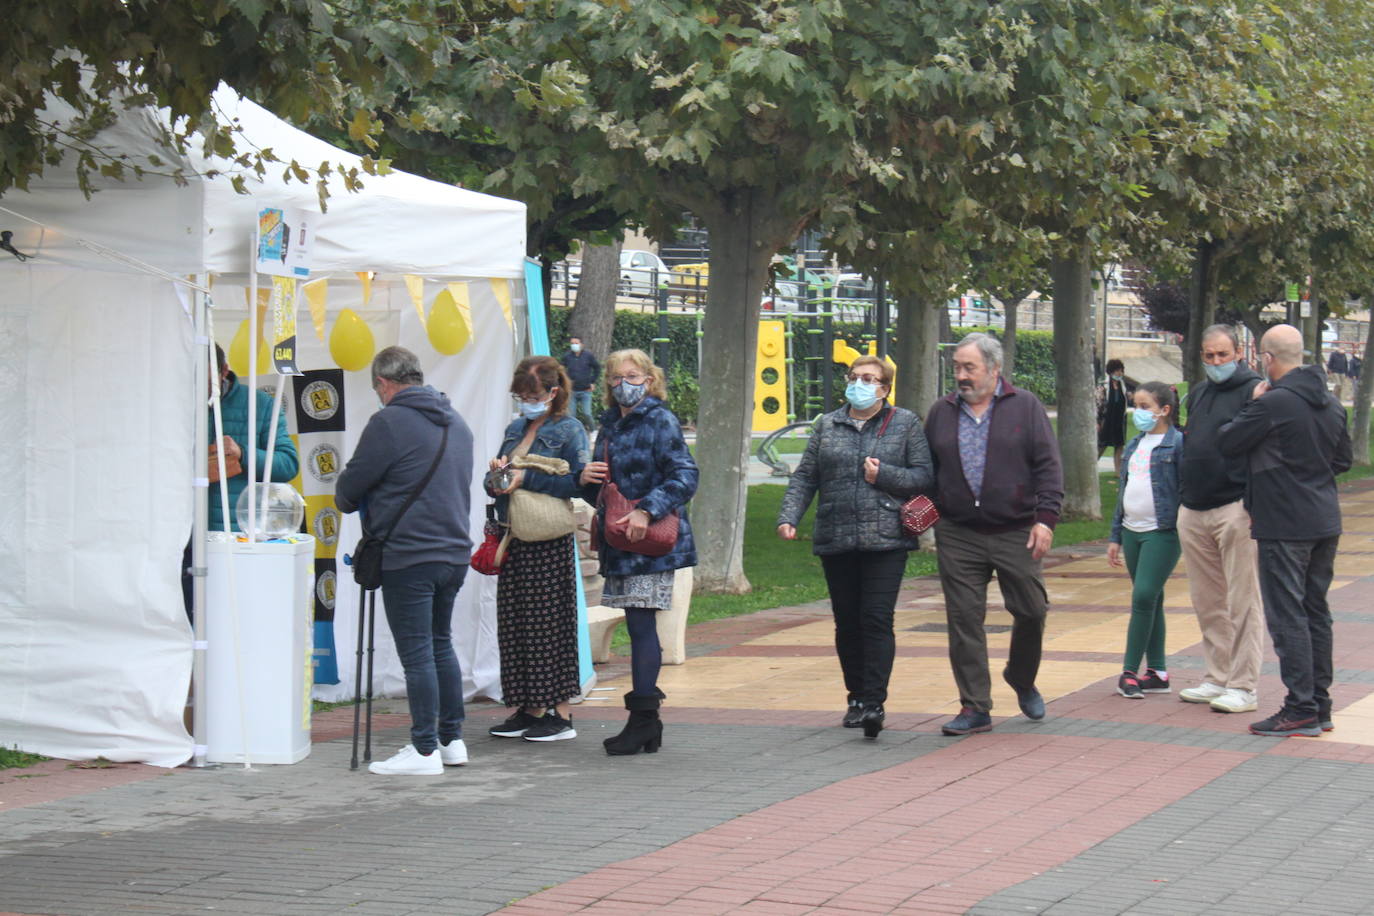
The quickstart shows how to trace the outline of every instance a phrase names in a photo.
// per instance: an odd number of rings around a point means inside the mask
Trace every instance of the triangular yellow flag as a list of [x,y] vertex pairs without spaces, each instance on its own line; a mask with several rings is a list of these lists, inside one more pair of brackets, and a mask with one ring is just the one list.
[[370,300],[372,295],[372,288],[373,272],[369,271],[360,271],[356,273],[362,287],[362,305],[365,307],[370,304]]
[[467,326],[470,341],[475,338],[475,328],[472,318],[468,286],[467,282],[448,282],[447,287],[461,316]]
[[303,287],[316,333],[322,344],[326,341],[325,326],[326,315],[328,282],[326,278],[319,278],[305,283]]
[[492,278],[490,281],[492,289],[503,311],[509,327],[513,327],[512,303],[509,282],[506,278]]
[[[271,294],[271,288],[258,288],[257,295],[256,321],[260,339],[265,339],[263,332],[263,325],[266,311]],[[252,300],[250,289],[245,287],[245,308]]]
[[404,279],[407,289],[420,321],[422,327],[427,327],[427,319],[423,301],[424,289],[424,279],[416,275],[405,275]]

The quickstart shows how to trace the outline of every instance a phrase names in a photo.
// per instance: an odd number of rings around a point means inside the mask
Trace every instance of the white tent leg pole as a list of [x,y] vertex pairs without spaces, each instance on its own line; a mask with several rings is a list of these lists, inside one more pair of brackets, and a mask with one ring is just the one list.
[[[271,482],[274,450],[286,378],[286,375],[278,375],[276,389],[274,396],[272,410],[272,416],[264,463],[263,479]],[[268,512],[268,488],[264,485],[263,490],[259,517],[265,520]]]
[[257,390],[256,379],[259,368],[257,362],[260,329],[257,317],[258,283],[257,264],[257,237],[255,229],[250,238],[250,265],[249,322],[249,350],[248,423],[245,467],[247,471],[247,484],[250,494],[248,502],[248,541],[253,544],[256,540],[256,501],[252,497],[254,485],[258,479],[256,462],[257,436],[256,394]]
[[195,290],[193,294],[194,355],[193,392],[192,402],[195,406],[193,475],[195,483],[195,495],[191,552],[193,646],[192,697],[193,706],[192,723],[193,752],[191,762],[192,767],[204,767],[207,763],[205,700],[207,694],[206,669],[206,580],[207,576],[206,537],[208,526],[208,423],[207,412],[201,399],[206,390],[203,386],[214,370],[210,354],[214,343],[208,328],[207,301],[204,293]]

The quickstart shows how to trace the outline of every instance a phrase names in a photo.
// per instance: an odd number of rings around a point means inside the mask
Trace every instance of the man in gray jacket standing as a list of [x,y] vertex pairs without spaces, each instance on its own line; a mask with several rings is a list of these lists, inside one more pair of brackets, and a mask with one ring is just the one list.
[[[383,775],[440,775],[445,765],[462,765],[468,760],[460,729],[464,718],[461,669],[450,639],[453,604],[467,572],[471,547],[468,527],[474,439],[468,427],[444,394],[425,384],[418,357],[400,346],[391,346],[377,353],[371,368],[373,386],[383,408],[370,419],[336,485],[336,503],[343,512],[361,511],[368,532],[384,539],[382,589],[386,615],[404,671],[411,718],[411,743],[388,760],[370,763],[370,772]],[[401,511],[412,493],[418,493],[402,515]],[[432,466],[434,474],[420,490]]]

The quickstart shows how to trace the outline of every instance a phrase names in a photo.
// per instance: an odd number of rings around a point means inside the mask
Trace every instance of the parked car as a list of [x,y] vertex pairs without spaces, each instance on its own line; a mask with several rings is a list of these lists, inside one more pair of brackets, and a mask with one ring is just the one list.
[[800,282],[793,280],[776,280],[765,292],[760,306],[763,311],[792,312],[802,311],[806,300],[807,292]]
[[673,281],[672,271],[668,266],[657,254],[648,251],[625,249],[620,254],[620,292],[624,295],[648,297],[654,296],[659,288]]

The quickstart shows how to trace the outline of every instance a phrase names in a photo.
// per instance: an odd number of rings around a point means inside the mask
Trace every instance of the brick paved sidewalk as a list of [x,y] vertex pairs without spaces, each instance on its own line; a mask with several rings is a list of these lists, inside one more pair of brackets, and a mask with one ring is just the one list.
[[[315,752],[296,766],[163,771],[140,767],[72,771],[56,760],[22,778],[0,776],[0,908],[28,914],[193,913],[553,914],[588,910],[611,913],[1118,913],[1314,914],[1374,912],[1374,485],[1353,485],[1342,495],[1347,523],[1331,597],[1336,623],[1335,731],[1317,739],[1274,740],[1249,736],[1245,726],[1277,706],[1283,691],[1268,647],[1258,715],[1227,716],[1165,694],[1127,702],[1113,692],[1126,623],[1128,582],[1091,549],[1062,552],[1046,576],[1053,601],[1041,684],[1050,712],[1041,724],[1017,717],[1010,692],[995,694],[995,732],[961,739],[940,737],[937,725],[957,707],[944,650],[938,584],[910,581],[898,606],[899,655],[885,733],[872,743],[836,726],[843,702],[826,605],[781,609],[692,627],[689,664],[664,671],[666,742],[659,755],[607,759],[599,739],[617,730],[624,712],[587,702],[575,713],[578,740],[538,746],[484,735],[505,710],[488,706],[471,710],[467,731],[472,763],[434,779],[379,778],[347,771],[349,710],[317,715]],[[1201,677],[1197,635],[1181,570],[1167,594],[1170,664],[1175,691]],[[404,714],[379,715],[382,755],[406,740]],[[612,696],[623,691],[623,664],[600,670]],[[1006,636],[993,634],[989,651],[1004,655]]]

